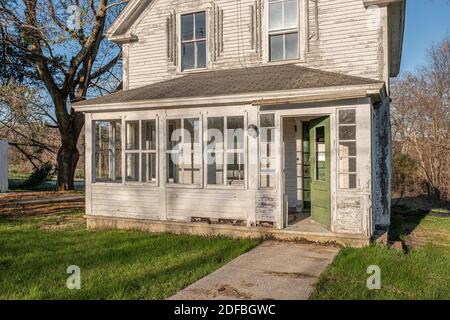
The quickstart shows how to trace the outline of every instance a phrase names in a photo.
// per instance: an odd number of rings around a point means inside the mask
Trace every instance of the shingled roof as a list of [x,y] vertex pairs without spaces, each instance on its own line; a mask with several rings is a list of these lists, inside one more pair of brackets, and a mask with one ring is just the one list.
[[163,99],[188,98],[222,96],[237,94],[267,92],[273,92],[285,90],[320,88],[340,86],[374,84],[383,82],[375,80],[312,69],[292,64],[275,65],[194,73],[176,78],[129,90],[122,91],[94,99],[82,101],[74,104],[76,106],[88,106],[124,103],[131,103],[139,101],[147,101]]

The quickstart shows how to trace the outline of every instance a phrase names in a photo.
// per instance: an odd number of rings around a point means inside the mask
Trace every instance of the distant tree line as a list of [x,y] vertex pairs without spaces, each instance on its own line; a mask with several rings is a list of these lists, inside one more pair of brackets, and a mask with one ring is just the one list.
[[396,80],[392,88],[392,121],[393,143],[394,177],[394,188],[400,191],[404,190],[424,192],[441,200],[450,201],[450,106],[449,102],[450,96],[450,39],[447,35],[441,42],[432,46],[428,51],[426,64],[414,72],[405,74]]

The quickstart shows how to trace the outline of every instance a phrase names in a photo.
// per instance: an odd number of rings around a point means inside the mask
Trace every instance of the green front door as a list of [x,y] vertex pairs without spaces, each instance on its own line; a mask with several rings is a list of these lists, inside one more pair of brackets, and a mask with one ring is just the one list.
[[311,218],[315,221],[330,229],[331,221],[331,201],[330,178],[330,119],[328,116],[314,119],[310,121],[310,141],[311,161],[310,165],[311,171]]

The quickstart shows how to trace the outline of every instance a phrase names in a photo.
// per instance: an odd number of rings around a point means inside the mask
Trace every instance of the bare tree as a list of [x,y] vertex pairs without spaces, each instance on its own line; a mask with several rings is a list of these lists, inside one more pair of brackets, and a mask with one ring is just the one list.
[[398,80],[393,87],[393,110],[392,115],[393,125],[394,153],[407,155],[414,160],[418,168],[417,173],[420,180],[428,193],[444,200],[450,200],[450,109],[449,105],[450,91],[450,37],[446,37],[439,43],[432,46],[428,52],[428,63],[416,72],[407,74]]
[[53,116],[47,115],[46,119],[59,131],[60,145],[57,152],[58,190],[74,189],[74,173],[80,155],[77,144],[84,122],[83,115],[75,112],[71,107],[72,102],[83,100],[87,97],[111,92],[120,88],[120,66],[117,66],[121,58],[120,48],[105,40],[104,33],[108,25],[114,18],[125,1],[95,0],[75,0],[71,1],[53,0],[0,0],[0,30],[3,59],[11,72],[8,81],[17,81],[45,92],[52,107]]

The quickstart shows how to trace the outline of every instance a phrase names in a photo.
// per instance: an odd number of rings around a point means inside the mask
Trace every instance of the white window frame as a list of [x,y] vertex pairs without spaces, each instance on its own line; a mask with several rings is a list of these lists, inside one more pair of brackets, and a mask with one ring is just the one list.
[[[179,47],[179,71],[184,73],[200,71],[208,69],[209,61],[209,49],[208,39],[209,33],[208,22],[209,20],[208,11],[205,7],[205,9],[192,11],[188,12],[184,12],[178,15],[178,23],[179,27],[177,28],[179,36],[178,35],[179,44],[178,49]],[[200,42],[205,41],[205,67],[197,67],[198,63],[197,58],[197,45],[194,45],[195,51],[195,68],[183,69],[183,55],[182,50],[183,48],[183,44],[188,43],[193,43]],[[193,33],[194,40],[182,40],[182,16],[193,15],[193,22],[194,34]],[[197,13],[205,13],[205,38],[197,39],[195,37],[195,17]]]
[[[114,178],[110,180],[103,180],[97,181],[96,170],[96,156],[97,152],[96,147],[97,130],[96,125],[97,122],[115,122],[120,123],[121,129],[120,139],[123,140],[123,122],[122,124],[121,118],[106,118],[104,119],[100,118],[98,119],[94,119],[90,122],[92,122],[93,133],[91,141],[92,141],[92,168],[91,172],[92,176],[92,184],[111,184],[115,185],[122,184],[123,180],[123,172],[121,172],[121,179],[117,180],[115,167],[115,162],[117,153],[116,148],[112,151],[112,156],[110,160],[110,168],[111,174]],[[116,146],[116,135],[115,133],[116,127],[114,127],[113,134],[110,133],[110,137],[113,141],[112,145]],[[121,161],[123,161],[122,157],[123,147],[123,141],[121,143],[122,151],[120,155],[121,157]],[[121,162],[121,171],[123,171],[123,166]]]
[[[204,144],[205,152],[204,150],[205,158],[204,163],[207,163],[207,157],[210,152],[207,148],[208,139],[207,135],[208,125],[208,118],[223,118],[223,148],[221,152],[223,156],[223,184],[208,184],[207,180],[208,174],[208,167],[209,166],[205,165],[205,186],[208,188],[228,188],[245,189],[247,182],[247,159],[246,155],[247,145],[247,135],[246,128],[247,118],[245,114],[211,114],[205,117],[205,123]],[[243,149],[228,149],[228,136],[227,132],[228,128],[227,123],[227,119],[231,117],[243,117]],[[229,185],[228,182],[228,157],[227,157],[229,153],[241,153],[243,157],[243,162],[244,166],[243,175],[242,185]]]
[[[357,160],[358,156],[357,147],[358,147],[357,136],[357,110],[354,108],[342,108],[337,110],[337,151],[338,155],[337,160],[337,168],[338,174],[337,176],[338,188],[342,190],[354,190],[358,189],[358,164]],[[355,124],[340,124],[339,113],[342,111],[355,111]],[[346,143],[346,142],[355,144],[355,156],[341,156],[340,151],[340,143],[342,142]],[[341,172],[340,165],[341,159],[356,159],[356,167],[354,172],[349,171],[347,172]],[[340,127],[344,127],[346,126],[351,127],[355,127],[355,139],[348,139],[342,140],[339,136]],[[355,188],[347,187],[342,187],[340,181],[342,175],[355,175]]]
[[[274,139],[270,142],[261,142],[261,132],[258,137],[259,158],[258,173],[258,183],[259,189],[266,190],[273,190],[277,189],[277,158],[278,158],[276,153],[269,157],[263,154],[263,145],[267,145],[272,144],[276,145],[277,141],[276,140],[276,135],[271,138]],[[266,173],[262,173],[262,160],[264,159],[271,161],[275,164],[273,173],[272,173],[275,178],[274,186],[268,187],[262,185],[262,178],[261,180],[262,175],[268,175],[266,176],[272,175]],[[261,123],[261,116],[266,115],[273,115],[274,119],[274,123],[273,127],[263,127],[271,130],[274,129],[274,133],[276,133],[276,114],[273,112],[269,112],[265,113],[258,113],[258,127],[262,130]]]
[[[180,116],[166,117],[165,122],[165,133],[166,141],[164,141],[165,157],[164,159],[166,168],[166,173],[164,178],[166,182],[166,186],[170,188],[172,187],[179,188],[203,188],[203,161],[201,161],[199,171],[199,175],[200,175],[198,184],[184,184],[184,161],[180,166],[181,169],[180,174],[180,178],[178,183],[169,183],[168,179],[169,169],[167,162],[167,156],[170,154],[179,154],[179,156],[184,157],[185,140],[184,127],[184,119],[198,119],[199,123],[198,141],[200,150],[199,158],[202,159],[203,147],[203,140],[202,138],[203,134],[202,130],[203,126],[203,120],[201,115],[197,114],[198,115],[186,115]],[[167,146],[170,138],[168,134],[168,122],[172,120],[181,120],[181,130],[183,130],[183,134],[180,142],[182,146],[180,151],[168,150]]]
[[[303,0],[297,0],[297,21],[295,26],[275,29],[270,29],[270,3],[282,3],[282,14],[283,26],[284,24],[284,17],[285,3],[289,0],[267,0],[267,32],[268,30],[267,39],[267,58],[269,62],[273,62],[290,61],[302,59],[303,55],[301,52],[302,47],[301,42],[302,37],[300,31],[300,19],[301,21],[300,9],[303,4]],[[270,40],[272,36],[276,36],[278,35],[283,35],[283,59],[273,60],[272,59]],[[298,47],[297,49],[298,53],[297,57],[293,58],[286,58],[286,48],[285,35],[294,33],[297,33],[297,41]]]
[[[135,183],[158,186],[159,166],[158,154],[159,144],[159,122],[157,117],[153,118],[146,118],[141,120],[133,119],[125,119],[124,124],[124,130],[125,140],[123,146],[124,159],[125,163],[124,162],[125,171],[127,170],[127,154],[138,154],[138,166],[139,174],[138,181],[126,180],[127,176],[126,171],[123,175],[123,179],[126,184],[137,184]],[[143,150],[142,141],[142,123],[148,121],[155,121],[155,149]],[[155,181],[143,181],[142,172],[142,159],[143,154],[155,154]],[[126,146],[128,137],[127,124],[131,122],[138,122],[138,140],[139,149],[127,150]]]

